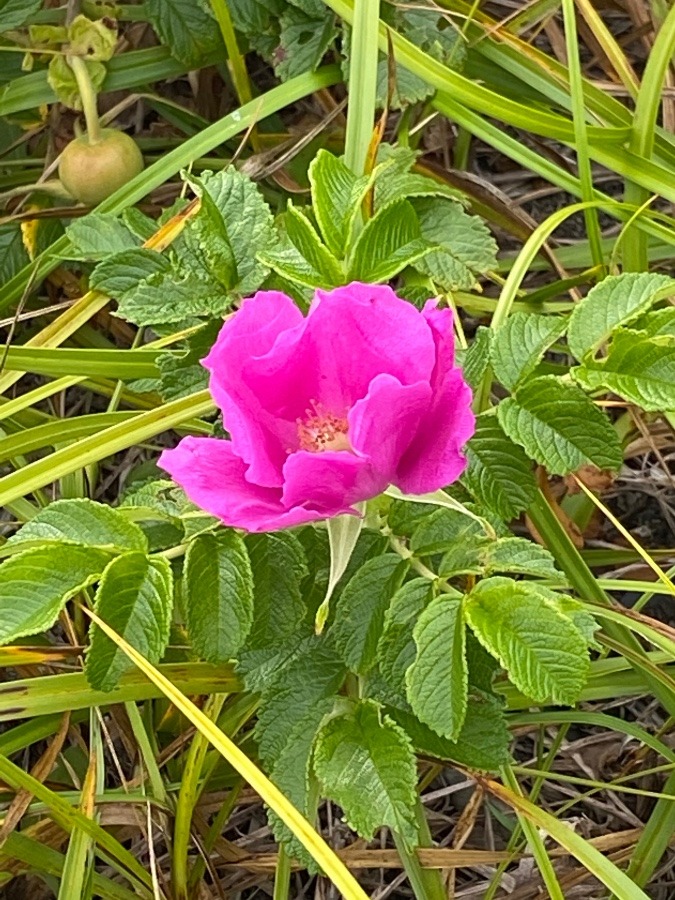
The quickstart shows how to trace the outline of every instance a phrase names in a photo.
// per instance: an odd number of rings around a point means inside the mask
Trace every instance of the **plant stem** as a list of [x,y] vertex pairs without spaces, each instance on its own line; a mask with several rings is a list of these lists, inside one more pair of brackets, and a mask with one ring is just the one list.
[[283,845],[279,845],[278,860],[275,873],[273,896],[273,900],[288,900],[291,871],[291,861]]
[[82,102],[83,111],[86,123],[88,139],[90,144],[96,144],[102,139],[97,106],[97,95],[88,72],[85,61],[81,58],[76,56],[69,56],[67,60],[75,77]]
[[[439,870],[425,868],[421,865],[416,851],[409,849],[400,835],[392,830],[392,836],[414,894],[417,900],[447,900],[448,895],[444,883],[443,875]],[[418,842],[420,847],[432,847],[433,843],[422,802],[418,796],[414,810],[418,828]]]

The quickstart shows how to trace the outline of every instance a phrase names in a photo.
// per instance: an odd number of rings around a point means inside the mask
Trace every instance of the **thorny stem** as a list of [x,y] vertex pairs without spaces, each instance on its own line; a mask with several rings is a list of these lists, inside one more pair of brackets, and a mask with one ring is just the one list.
[[97,144],[102,139],[97,106],[97,96],[84,60],[77,56],[69,56],[67,60],[75,77],[82,102],[84,117],[86,122],[88,139],[90,144]]

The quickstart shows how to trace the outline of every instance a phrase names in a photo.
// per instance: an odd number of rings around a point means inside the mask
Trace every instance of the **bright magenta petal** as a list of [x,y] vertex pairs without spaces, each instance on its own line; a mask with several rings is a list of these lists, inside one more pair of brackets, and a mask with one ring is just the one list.
[[365,397],[354,405],[348,416],[349,426],[348,435],[355,452],[368,458],[382,485],[380,491],[393,481],[399,461],[414,438],[422,420],[431,403],[432,393],[428,382],[418,382],[414,384],[404,385],[392,375],[382,374],[374,378]]
[[256,483],[270,487],[281,487],[281,468],[295,436],[294,426],[278,415],[278,410],[268,410],[255,380],[245,375],[259,361],[272,357],[275,364],[272,378],[279,378],[295,350],[295,344],[306,322],[294,302],[284,294],[276,291],[263,291],[244,301],[239,311],[224,324],[213,347],[202,363],[211,373],[209,388],[214,399],[223,412],[225,426],[230,433],[235,451],[250,467],[248,477]]
[[175,449],[163,451],[158,462],[183,489],[190,500],[204,510],[222,520],[225,524],[252,532],[271,531],[296,525],[321,518],[324,514],[314,509],[299,508],[287,509],[282,506],[281,490],[261,487],[246,480],[246,464],[236,454],[230,441],[213,438],[185,437]]
[[382,489],[367,460],[346,451],[328,451],[316,453],[302,450],[290,455],[284,467],[284,481],[283,498],[284,506],[291,508],[306,504],[311,500],[311,507],[323,510],[323,517],[331,517],[343,513],[354,512],[351,508],[354,503],[377,495]]
[[426,493],[439,489],[457,480],[466,466],[466,459],[460,450],[473,434],[475,427],[475,418],[471,410],[471,391],[463,378],[461,370],[454,366],[454,342],[452,312],[448,309],[438,309],[432,299],[424,306],[423,315],[432,333],[436,349],[436,363],[431,380],[433,400],[427,413],[421,423],[415,439],[401,459],[395,482],[400,489],[407,493]]
[[327,292],[318,289],[308,317],[308,324],[299,347],[314,371],[316,399],[337,413],[350,409],[357,400],[364,398],[373,379],[379,374],[388,373],[405,385],[430,380],[435,360],[434,342],[425,320],[412,305],[402,300],[388,286],[353,283]]

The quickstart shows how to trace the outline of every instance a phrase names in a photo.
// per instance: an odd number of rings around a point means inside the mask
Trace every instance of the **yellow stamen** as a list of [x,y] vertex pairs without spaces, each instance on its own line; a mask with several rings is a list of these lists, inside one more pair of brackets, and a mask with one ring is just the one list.
[[311,408],[305,411],[305,418],[298,418],[296,423],[300,449],[311,452],[336,451],[351,451],[352,447],[347,436],[348,430],[348,423],[345,416],[341,417],[325,411],[321,405],[315,401],[311,401]]

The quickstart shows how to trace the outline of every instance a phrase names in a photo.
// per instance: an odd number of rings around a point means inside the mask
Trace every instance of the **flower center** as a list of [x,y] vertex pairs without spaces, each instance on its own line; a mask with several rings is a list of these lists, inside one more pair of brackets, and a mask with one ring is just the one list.
[[337,416],[324,410],[321,404],[310,400],[311,408],[306,410],[304,419],[298,418],[296,423],[300,449],[313,452],[352,450],[350,442],[347,436],[348,430],[348,424],[346,418]]

